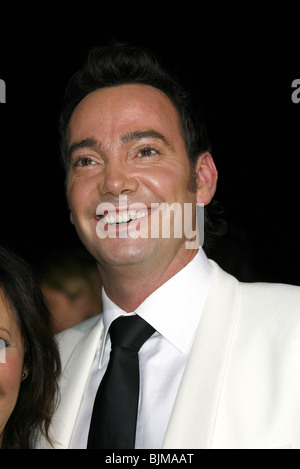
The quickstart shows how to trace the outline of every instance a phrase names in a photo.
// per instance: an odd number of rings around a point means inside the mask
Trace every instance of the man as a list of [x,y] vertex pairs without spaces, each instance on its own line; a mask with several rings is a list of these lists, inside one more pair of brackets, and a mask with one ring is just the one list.
[[[192,207],[190,221],[194,230],[196,225],[196,204],[207,206],[214,196],[218,176],[202,124],[198,127],[190,112],[186,95],[175,81],[167,75],[150,55],[134,47],[117,45],[93,50],[84,68],[73,77],[66,95],[66,104],[61,118],[62,152],[67,173],[66,187],[71,219],[81,240],[97,261],[103,284],[103,318],[93,318],[63,333],[60,338],[63,373],[60,386],[61,398],[53,423],[52,434],[58,448],[89,448],[91,422],[96,394],[108,366],[111,345],[110,326],[119,315],[141,317],[156,330],[139,350],[140,388],[134,448],[263,448],[300,447],[300,288],[291,286],[259,284],[241,284],[206,257],[202,248],[190,244],[193,231],[181,229],[181,236],[175,236],[175,229],[184,225],[187,207]],[[156,207],[175,207],[168,217]],[[162,229],[167,219],[170,226],[169,236],[163,236]],[[37,447],[45,447],[41,439]],[[159,227],[154,236],[152,229]]]

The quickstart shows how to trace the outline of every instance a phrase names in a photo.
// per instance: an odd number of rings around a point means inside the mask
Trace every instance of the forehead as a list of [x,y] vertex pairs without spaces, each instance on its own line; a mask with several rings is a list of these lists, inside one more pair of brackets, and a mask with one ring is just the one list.
[[181,138],[178,112],[173,104],[170,100],[162,91],[147,85],[143,85],[129,84],[99,89],[88,95],[78,104],[71,117],[69,129],[69,143],[75,140],[89,136],[98,134],[107,135],[111,138],[116,137],[129,129],[134,130],[144,128],[152,128],[156,130],[163,130],[165,134],[172,134],[172,138]]

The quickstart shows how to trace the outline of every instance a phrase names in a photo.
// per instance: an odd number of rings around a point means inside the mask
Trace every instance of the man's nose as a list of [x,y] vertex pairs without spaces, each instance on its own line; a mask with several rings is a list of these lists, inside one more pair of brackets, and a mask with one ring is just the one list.
[[101,180],[99,184],[99,189],[102,195],[112,195],[115,197],[128,194],[137,190],[138,186],[138,181],[135,173],[133,168],[125,162],[121,162],[120,160],[114,160],[116,161],[111,161],[106,164]]

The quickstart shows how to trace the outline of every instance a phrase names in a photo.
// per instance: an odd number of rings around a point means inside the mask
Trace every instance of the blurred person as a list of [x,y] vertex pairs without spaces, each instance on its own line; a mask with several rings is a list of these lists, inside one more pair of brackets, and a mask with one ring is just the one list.
[[55,334],[60,332],[93,316],[100,314],[102,310],[101,289],[102,285],[100,275],[95,261],[86,250],[74,250],[70,251],[62,251],[58,250],[46,259],[41,267],[40,280],[41,289],[53,321],[53,330]]
[[36,275],[29,265],[9,250],[0,245],[0,402],[0,449],[30,449],[34,447],[35,438],[38,431],[43,434],[50,446],[52,445],[49,428],[55,405],[58,378],[60,370],[60,361],[56,343],[51,332],[50,315],[44,303]]
[[[218,176],[203,122],[195,119],[187,93],[147,51],[127,44],[114,44],[93,49],[83,67],[70,79],[61,116],[61,149],[66,171],[66,191],[71,219],[82,242],[97,261],[103,285],[103,313],[61,333],[59,341],[64,370],[60,382],[61,398],[52,430],[56,440],[56,448],[118,449],[275,448],[285,447],[300,448],[300,288],[295,286],[257,283],[241,283],[208,258],[199,243],[188,250],[189,237],[185,232],[180,236],[129,236],[143,228],[145,234],[155,216],[152,203],[192,207],[192,227],[197,225],[196,208],[199,203],[205,206],[205,246],[210,232],[214,232],[213,218],[207,216],[216,190]],[[144,324],[152,334],[143,345],[140,340],[126,346],[138,324]],[[135,367],[138,355],[138,368],[130,375],[125,370],[125,360],[115,368],[116,360],[129,355],[130,350]],[[139,387],[138,400],[127,405],[133,393],[123,391],[138,374]],[[121,377],[124,388],[111,382],[111,378]],[[121,209],[120,196],[127,197],[127,205]],[[41,437],[37,447],[49,447]],[[174,214],[170,219],[171,228],[175,227]],[[111,395],[112,413],[107,411]],[[99,226],[105,236],[99,235]]]

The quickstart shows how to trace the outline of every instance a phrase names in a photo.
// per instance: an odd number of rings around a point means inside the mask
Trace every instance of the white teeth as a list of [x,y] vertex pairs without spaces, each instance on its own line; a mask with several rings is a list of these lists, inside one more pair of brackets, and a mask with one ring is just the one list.
[[140,210],[134,211],[132,210],[128,212],[118,213],[117,213],[113,215],[107,215],[100,220],[105,224],[109,224],[109,225],[117,223],[124,223],[129,221],[130,220],[138,219],[148,215],[148,211],[146,210]]

